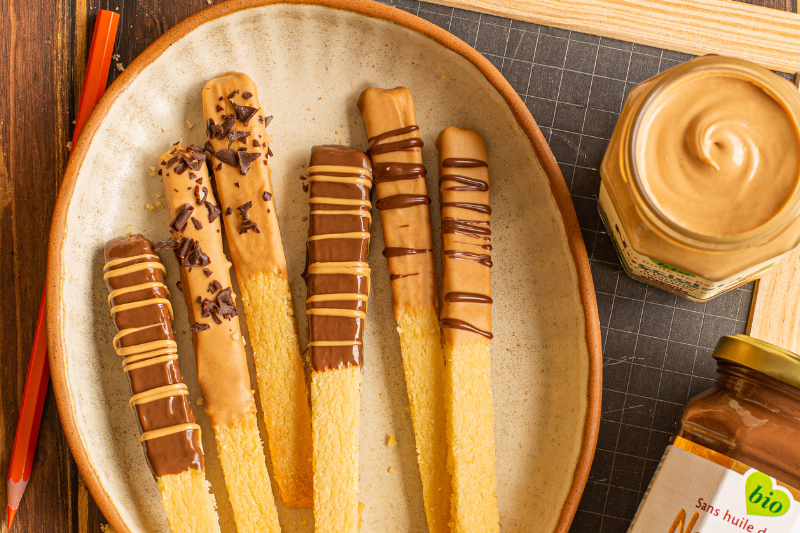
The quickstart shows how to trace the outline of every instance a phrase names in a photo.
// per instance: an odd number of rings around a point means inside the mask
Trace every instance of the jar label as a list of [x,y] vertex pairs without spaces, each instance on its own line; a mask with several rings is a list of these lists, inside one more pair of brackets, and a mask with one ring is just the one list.
[[709,299],[761,276],[776,265],[777,259],[757,265],[733,277],[719,281],[713,281],[679,268],[656,258],[652,258],[638,252],[629,245],[630,241],[623,225],[620,221],[605,186],[601,184],[599,199],[600,213],[608,233],[614,244],[624,268],[635,279],[701,300]]
[[786,485],[761,472],[718,453],[676,436],[674,444],[668,447],[631,525],[628,533],[787,533],[800,531],[800,491]]

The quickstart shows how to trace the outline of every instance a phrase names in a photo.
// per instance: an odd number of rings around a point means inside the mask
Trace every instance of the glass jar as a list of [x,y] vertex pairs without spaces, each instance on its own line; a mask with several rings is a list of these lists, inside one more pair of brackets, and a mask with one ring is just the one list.
[[[677,66],[634,87],[629,93],[601,165],[600,213],[624,267],[631,277],[696,301],[704,301],[763,275],[800,242],[800,172],[797,161],[800,150],[800,95],[794,85],[766,69],[746,61],[718,56],[704,56]],[[780,136],[774,129],[782,127]]]
[[658,531],[673,533],[725,533],[730,532],[779,533],[800,531],[800,461],[800,356],[771,344],[743,335],[721,337],[712,356],[717,359],[719,376],[713,387],[691,399],[682,416],[677,434],[665,453],[629,531],[635,533]]

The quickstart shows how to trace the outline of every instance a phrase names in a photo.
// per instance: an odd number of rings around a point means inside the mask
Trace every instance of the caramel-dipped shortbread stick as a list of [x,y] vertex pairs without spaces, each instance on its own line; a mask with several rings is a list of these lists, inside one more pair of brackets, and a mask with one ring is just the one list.
[[419,134],[412,95],[406,87],[401,87],[389,90],[372,88],[363,92],[357,104],[364,118],[369,142],[368,154],[372,161],[378,208],[380,209],[388,268],[391,281],[393,312],[397,321],[404,370],[417,449],[428,528],[431,533],[443,533],[448,531],[451,485],[450,476],[446,468],[447,457],[443,379],[444,367],[437,313],[437,299],[429,208],[421,150],[423,144]]
[[369,159],[361,152],[345,146],[317,146],[312,149],[308,174],[310,185],[310,209],[306,272],[309,342],[312,367],[311,389],[314,481],[314,512],[316,533],[357,533],[359,528],[358,503],[358,464],[359,404],[364,330],[370,284],[370,271],[367,261],[371,218],[369,201],[372,177]]
[[441,324],[446,367],[445,376],[447,418],[447,435],[449,448],[448,467],[452,475],[451,530],[455,533],[486,533],[499,531],[493,427],[493,410],[490,375],[490,341],[492,337],[490,269],[492,265],[487,156],[483,140],[477,132],[451,126],[440,133],[436,141],[439,157],[439,174],[442,227],[442,281]]
[[181,287],[187,307],[197,363],[198,379],[204,398],[205,409],[215,430],[217,448],[238,532],[278,533],[280,529],[264,452],[258,429],[255,404],[229,271],[231,265],[223,250],[219,208],[211,187],[203,149],[192,145],[186,150],[177,142],[171,149],[160,157],[159,163],[171,224],[172,239],[158,244],[159,249],[172,247],[180,267]]
[[171,322],[172,311],[165,279],[165,270],[151,242],[141,235],[112,239],[104,248],[104,277],[109,293],[108,301],[115,326],[118,332],[113,341],[115,351],[122,358],[122,367],[129,380],[132,396],[130,404],[137,416],[143,445],[148,464],[157,481],[169,528],[172,533],[220,533],[216,503],[205,477],[200,428],[195,422],[186,386],[182,381]]
[[259,104],[256,85],[245,74],[230,72],[208,82],[201,93],[209,140],[205,147],[211,152],[216,184],[220,199],[228,245],[242,296],[253,353],[263,415],[267,431],[270,453],[281,498],[286,507],[310,507],[312,503],[311,429],[309,400],[303,361],[300,352],[284,253],[276,213],[268,161],[270,136],[265,131],[272,117],[266,117]]

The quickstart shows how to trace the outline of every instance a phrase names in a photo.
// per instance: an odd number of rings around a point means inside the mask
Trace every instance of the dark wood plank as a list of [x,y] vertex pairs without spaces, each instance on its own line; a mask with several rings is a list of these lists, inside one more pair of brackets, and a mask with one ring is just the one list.
[[[6,0],[0,3],[0,177],[0,288],[0,304],[4,312],[0,316],[0,345],[3,349],[0,370],[0,472],[7,472],[45,273],[49,221],[66,161],[72,99],[72,64],[70,53],[73,40],[73,5],[66,0],[39,2]],[[18,515],[15,531],[70,531],[74,526],[74,497],[77,477],[58,417],[51,389],[47,397],[34,470]],[[0,501],[6,501],[5,482],[0,487]]]
[[737,0],[739,1],[743,1],[750,4],[762,6],[785,11],[797,12],[797,0]]

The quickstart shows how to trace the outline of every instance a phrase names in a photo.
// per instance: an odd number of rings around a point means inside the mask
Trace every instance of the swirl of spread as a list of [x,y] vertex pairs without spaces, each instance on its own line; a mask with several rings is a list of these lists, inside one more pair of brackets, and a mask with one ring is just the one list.
[[634,155],[639,178],[647,195],[662,214],[675,224],[697,234],[716,237],[741,235],[766,223],[779,212],[796,189],[800,180],[798,154],[800,143],[797,127],[787,109],[764,88],[746,79],[714,73],[691,78],[656,98],[643,113],[642,126],[635,140]]

